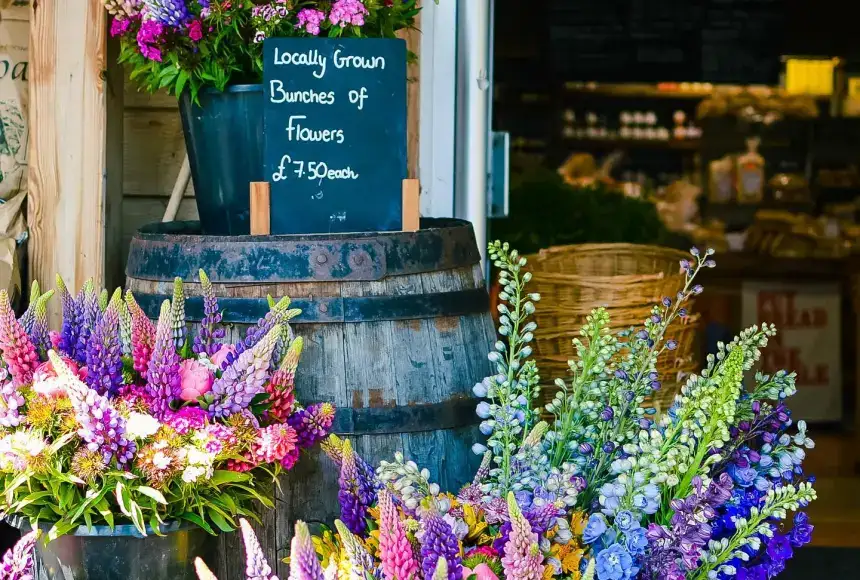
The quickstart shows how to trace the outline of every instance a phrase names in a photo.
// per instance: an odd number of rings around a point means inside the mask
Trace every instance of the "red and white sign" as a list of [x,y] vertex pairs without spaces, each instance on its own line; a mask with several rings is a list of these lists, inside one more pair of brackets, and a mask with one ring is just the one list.
[[753,282],[744,282],[742,290],[742,322],[744,327],[766,322],[775,324],[778,332],[763,350],[759,368],[769,375],[781,369],[797,372],[797,392],[788,405],[808,421],[838,421],[842,419],[841,326],[841,292],[838,284],[795,284],[788,282]]

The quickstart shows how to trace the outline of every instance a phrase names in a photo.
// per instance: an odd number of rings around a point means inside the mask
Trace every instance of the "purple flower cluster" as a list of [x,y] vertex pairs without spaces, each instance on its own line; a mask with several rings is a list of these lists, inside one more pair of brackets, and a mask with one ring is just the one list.
[[696,569],[703,549],[712,537],[713,529],[711,524],[717,517],[717,509],[727,502],[732,496],[733,485],[730,477],[724,472],[705,487],[700,477],[694,477],[692,485],[693,491],[686,499],[675,499],[670,504],[674,513],[671,519],[671,528],[653,523],[648,527],[647,536],[651,547],[651,551],[645,567],[655,578],[670,580],[684,578],[683,569],[691,571]]
[[146,16],[164,25],[176,27],[186,22],[191,17],[184,0],[144,0],[145,10]]
[[319,10],[310,8],[305,8],[300,11],[297,16],[297,21],[296,28],[302,28],[309,34],[316,36],[320,34],[321,30],[320,26],[325,20],[325,13]]
[[8,370],[0,366],[0,426],[7,427],[15,427],[19,425],[21,421],[19,413],[19,408],[24,407],[25,399],[11,379]]
[[3,555],[2,562],[0,562],[0,577],[4,580],[34,580],[33,559],[33,552],[36,540],[36,532],[32,531],[25,535],[9,550]]
[[70,369],[66,368],[61,359],[52,353],[51,361],[58,374],[63,377],[79,426],[78,435],[87,443],[87,448],[93,452],[100,452],[106,464],[110,463],[115,456],[120,467],[128,464],[133,458],[136,451],[136,443],[125,438],[125,420],[111,405],[108,399],[89,388],[77,379]]
[[158,62],[162,61],[161,49],[159,47],[164,30],[164,25],[158,20],[145,19],[142,23],[138,31],[137,38],[138,47],[141,53],[146,58]]
[[462,566],[459,543],[450,526],[439,515],[431,514],[424,517],[421,522],[422,526],[422,534],[420,539],[421,547],[420,551],[421,565],[425,578],[432,578],[436,569],[438,560],[443,557],[447,562],[449,580],[457,580],[462,578]]
[[376,491],[373,483],[373,479],[369,479],[364,470],[359,469],[358,457],[353,451],[350,445],[346,444],[344,449],[344,453],[341,465],[338,496],[341,509],[341,519],[350,531],[355,534],[363,534],[367,528],[366,520],[369,508],[376,500]]
[[265,337],[250,350],[246,350],[231,364],[224,370],[220,378],[214,381],[211,392],[214,398],[214,402],[209,408],[210,416],[215,417],[226,417],[243,411],[250,405],[255,396],[264,392],[266,382],[270,377],[272,353],[276,343],[280,338],[280,326],[274,326]]
[[116,396],[123,385],[122,364],[122,348],[119,335],[119,317],[116,311],[112,309],[108,309],[95,326],[87,346],[86,354],[87,360],[87,374],[86,381],[88,385],[102,395]]
[[153,412],[160,417],[166,415],[170,408],[171,402],[177,399],[180,393],[181,386],[180,369],[180,358],[174,347],[171,324],[170,303],[166,300],[162,305],[156,332],[154,349],[148,365],[146,389],[153,403]]
[[193,352],[197,354],[205,354],[210,356],[218,351],[221,345],[220,341],[225,335],[225,330],[219,326],[222,321],[223,316],[219,308],[218,302],[211,284],[205,273],[201,271],[200,276],[202,289],[204,309],[204,316],[198,334],[194,337]]
[[329,16],[329,20],[333,26],[344,26],[348,25],[359,26],[363,26],[365,22],[364,16],[368,14],[367,9],[360,0],[336,0],[332,6]]

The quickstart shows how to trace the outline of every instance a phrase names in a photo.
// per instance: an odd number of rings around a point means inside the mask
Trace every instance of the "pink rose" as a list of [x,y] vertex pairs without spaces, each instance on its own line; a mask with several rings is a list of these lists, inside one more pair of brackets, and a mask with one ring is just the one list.
[[472,575],[476,576],[477,580],[499,580],[498,578],[489,566],[485,563],[481,563],[473,570],[470,569],[464,566],[462,569],[463,574],[463,578],[468,578]]
[[188,359],[181,363],[179,374],[181,387],[180,397],[183,401],[190,402],[196,401],[198,398],[211,390],[214,378],[213,374],[202,364],[193,359]]
[[226,344],[221,346],[219,350],[209,358],[215,366],[220,368],[226,359],[229,354],[235,354],[235,347],[230,344]]

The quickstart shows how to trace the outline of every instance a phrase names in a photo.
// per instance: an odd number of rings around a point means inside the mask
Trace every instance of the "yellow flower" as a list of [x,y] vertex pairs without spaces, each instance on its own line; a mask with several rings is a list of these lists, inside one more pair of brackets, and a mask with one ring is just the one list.
[[324,530],[321,536],[313,536],[312,539],[316,552],[322,557],[322,567],[325,569],[330,561],[338,561],[340,557],[340,547],[335,535],[329,530]]
[[561,559],[563,572],[579,574],[579,568],[584,552],[584,550],[580,548],[570,550],[570,552]]
[[468,543],[481,537],[482,533],[487,529],[488,525],[483,518],[483,512],[475,509],[471,504],[463,504],[463,518],[468,527],[469,531],[464,543]]
[[586,513],[579,511],[581,512],[576,512],[571,515],[571,523],[570,527],[571,531],[575,537],[581,537],[584,531],[585,527],[587,523],[588,517]]
[[364,541],[365,546],[370,554],[374,555],[377,559],[381,559],[379,538],[380,536],[380,529],[375,529],[370,531],[368,537]]

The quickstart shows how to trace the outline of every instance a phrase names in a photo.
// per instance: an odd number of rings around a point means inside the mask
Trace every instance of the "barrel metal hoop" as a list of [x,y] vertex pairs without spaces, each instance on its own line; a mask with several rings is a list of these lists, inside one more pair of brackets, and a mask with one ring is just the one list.
[[386,407],[346,408],[341,407],[336,410],[332,431],[339,435],[374,435],[412,433],[456,429],[475,426],[481,421],[474,411],[479,400],[463,397],[439,403]]
[[199,236],[199,222],[171,222],[145,226],[132,239],[126,271],[129,278],[157,281],[170,281],[177,277],[189,282],[198,282],[200,269],[205,271],[213,283],[234,284],[254,283],[261,284],[339,281],[372,281],[394,276],[425,273],[472,266],[481,262],[471,224],[461,220],[423,220],[419,232],[376,232],[372,234],[344,234],[288,236]]
[[[302,313],[293,319],[293,323],[355,323],[390,320],[405,320],[465,315],[486,312],[488,308],[488,295],[485,288],[425,294],[391,296],[337,297],[319,297],[291,300],[291,307],[301,309]],[[225,297],[218,299],[219,305],[224,311],[223,322],[228,323],[253,324],[266,315],[270,308],[267,300],[260,298],[239,298]],[[158,318],[161,303],[171,297],[164,294],[135,294],[135,298],[148,317],[154,319]],[[198,322],[202,320],[204,315],[203,297],[198,296],[186,297],[185,310],[187,320]]]

